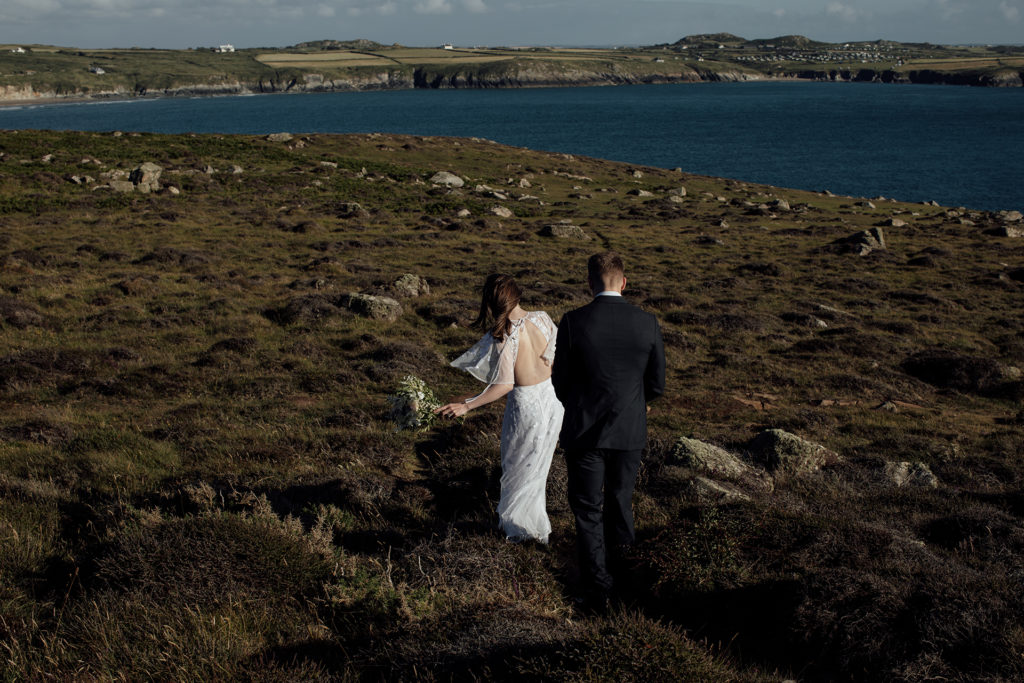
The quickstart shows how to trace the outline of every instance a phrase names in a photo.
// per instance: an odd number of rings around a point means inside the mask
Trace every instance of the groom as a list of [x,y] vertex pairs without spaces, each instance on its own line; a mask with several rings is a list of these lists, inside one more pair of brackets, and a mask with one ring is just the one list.
[[567,461],[569,502],[575,517],[584,609],[603,612],[606,606],[626,548],[635,540],[631,500],[646,438],[646,404],[664,392],[665,360],[661,333],[656,317],[628,303],[621,295],[626,283],[623,264],[619,255],[611,251],[593,255],[588,262],[588,282],[595,299],[587,305],[565,314],[558,327],[552,380],[557,397],[566,409],[559,438]]

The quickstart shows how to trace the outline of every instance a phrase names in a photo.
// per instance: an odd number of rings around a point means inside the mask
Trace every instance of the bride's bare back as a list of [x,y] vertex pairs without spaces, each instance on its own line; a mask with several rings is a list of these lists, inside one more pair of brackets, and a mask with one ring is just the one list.
[[541,357],[549,342],[528,314],[519,335],[519,348],[515,363],[514,370],[515,386],[528,386],[538,384],[550,378],[552,370],[550,363]]

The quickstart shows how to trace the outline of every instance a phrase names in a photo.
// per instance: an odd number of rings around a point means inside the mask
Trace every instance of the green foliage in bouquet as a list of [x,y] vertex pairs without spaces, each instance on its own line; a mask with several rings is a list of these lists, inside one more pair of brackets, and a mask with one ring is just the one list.
[[395,422],[398,430],[413,429],[423,431],[431,427],[438,416],[433,411],[442,405],[424,381],[413,375],[407,375],[400,383],[398,389],[395,394],[386,396],[391,406],[389,417]]

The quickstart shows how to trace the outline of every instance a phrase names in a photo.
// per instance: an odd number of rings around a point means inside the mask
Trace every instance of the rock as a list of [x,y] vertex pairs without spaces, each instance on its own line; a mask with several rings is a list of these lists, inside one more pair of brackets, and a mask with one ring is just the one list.
[[1000,237],[1015,238],[1024,237],[1024,229],[1008,226],[1004,226],[986,231],[986,234]]
[[532,188],[532,185],[528,179],[523,178],[519,180],[518,186],[523,189],[527,189]]
[[399,277],[392,285],[392,290],[397,295],[407,297],[416,297],[430,293],[430,287],[427,281],[422,277],[412,274],[406,273]]
[[868,230],[863,231],[835,241],[831,246],[837,251],[841,253],[854,253],[860,256],[864,256],[876,250],[885,250],[886,246],[882,229],[877,226]]
[[370,214],[358,202],[341,202],[336,207],[337,217],[345,219],[352,218],[358,218],[363,219],[368,218]]
[[513,212],[507,208],[497,205],[490,208],[489,211],[490,214],[503,218],[510,218],[513,216]]
[[723,219],[719,222],[719,227],[725,229],[729,228],[730,226],[727,220]]
[[133,169],[129,176],[129,180],[135,185],[135,189],[141,192],[146,193],[158,191],[160,188],[159,180],[163,169],[159,166],[151,162],[146,162]]
[[135,184],[129,181],[119,180],[111,180],[108,184],[110,188],[116,192],[123,193],[129,193],[135,191]]
[[1011,211],[1001,211],[999,215],[1003,223],[1020,222],[1024,219],[1024,215],[1019,211],[1013,210]]
[[581,227],[570,224],[562,223],[557,224],[550,224],[543,227],[539,232],[540,236],[583,240],[588,241],[592,239]]
[[836,457],[834,453],[822,446],[805,440],[795,435],[779,429],[770,429],[762,432],[749,442],[747,446],[751,453],[771,471],[782,471],[797,475],[811,473],[821,468],[830,457]]
[[870,201],[860,201],[855,203],[855,206],[871,209],[875,209],[876,205]]
[[463,179],[456,175],[446,171],[441,171],[434,174],[429,180],[432,184],[450,187],[460,188],[464,186],[465,182]]
[[173,186],[168,186],[167,191],[172,195],[176,196],[180,195],[181,191],[177,187]]
[[81,176],[77,175],[72,175],[67,179],[72,183],[81,185],[84,184],[91,184],[95,182],[95,180],[92,176],[84,175]]
[[207,175],[211,176],[217,173],[216,169],[211,165],[206,165],[203,172]]
[[643,178],[643,174],[640,170],[636,170],[632,172],[632,177],[636,179],[639,179]]
[[327,161],[320,161],[319,164],[321,167],[333,169],[337,169],[339,165],[335,162]]
[[890,218],[876,224],[883,227],[906,227],[906,222],[900,219],[896,218]]
[[392,298],[352,292],[343,296],[340,303],[350,310],[365,317],[393,322],[404,312],[400,303]]
[[463,208],[457,212],[456,216],[460,218],[466,218],[471,216],[472,212],[468,209]]
[[751,468],[736,456],[721,448],[698,440],[686,437],[680,437],[673,446],[669,456],[670,462],[706,472],[710,474],[731,478],[743,477]]
[[231,173],[235,175],[239,175],[243,173],[244,169],[240,166],[236,164],[231,166]]
[[273,142],[289,142],[293,140],[293,136],[289,133],[285,132],[280,132],[267,135],[266,140]]
[[886,462],[881,473],[883,481],[898,488],[911,487],[933,489],[938,487],[939,481],[926,464],[919,462]]
[[707,478],[698,476],[693,479],[688,486],[690,494],[694,496],[701,504],[710,505],[748,502],[752,499],[746,494],[731,486],[719,483]]
[[687,193],[685,186],[679,186],[681,187],[669,190],[668,194],[671,196],[686,197]]
[[950,351],[938,350],[921,352],[905,360],[900,367],[909,375],[940,388],[997,397],[1014,394],[1021,379],[1021,369],[1005,365],[994,359],[961,355]]
[[790,211],[791,209],[790,205],[788,201],[784,199],[777,199],[768,204],[773,208],[780,211]]
[[54,159],[55,158],[54,154],[50,153],[43,156],[41,159],[42,162],[47,164],[51,163]]
[[669,202],[675,204],[681,204],[686,202],[683,196],[677,195],[671,195],[667,198]]
[[632,189],[627,192],[628,195],[640,197],[652,197],[655,195],[651,192],[646,190],[638,189]]

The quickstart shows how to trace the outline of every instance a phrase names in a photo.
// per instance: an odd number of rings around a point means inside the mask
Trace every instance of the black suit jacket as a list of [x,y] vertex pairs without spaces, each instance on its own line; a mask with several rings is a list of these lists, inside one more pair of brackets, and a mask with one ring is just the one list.
[[645,312],[617,296],[597,296],[591,303],[565,314],[559,324],[552,378],[555,391],[565,410],[560,438],[563,448],[570,451],[602,448],[624,450],[638,450],[646,447],[646,403],[664,393],[665,375],[665,359],[660,328],[654,315]]

